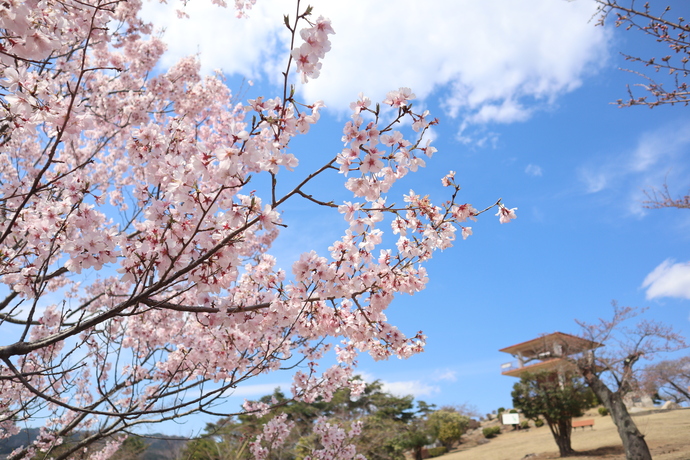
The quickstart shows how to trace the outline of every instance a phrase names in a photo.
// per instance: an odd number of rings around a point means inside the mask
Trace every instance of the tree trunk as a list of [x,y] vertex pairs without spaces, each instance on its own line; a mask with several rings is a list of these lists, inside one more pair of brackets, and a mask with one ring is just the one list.
[[623,400],[620,392],[612,392],[601,380],[598,376],[589,370],[584,369],[583,374],[587,382],[590,387],[608,410],[616,426],[624,448],[627,460],[653,460],[643,434],[638,429],[634,421],[628,412]]
[[571,441],[572,423],[570,419],[567,420],[553,421],[547,418],[547,422],[552,433],[555,441],[559,449],[560,457],[566,457],[570,456],[575,452],[572,448]]

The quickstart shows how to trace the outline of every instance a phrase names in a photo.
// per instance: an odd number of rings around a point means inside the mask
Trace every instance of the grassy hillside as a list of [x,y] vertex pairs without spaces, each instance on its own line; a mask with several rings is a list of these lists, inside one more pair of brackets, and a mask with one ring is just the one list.
[[[559,458],[558,450],[548,426],[512,432],[509,427],[499,436],[490,440],[484,440],[481,434],[481,428],[468,435],[466,440],[453,451],[439,458],[443,460],[518,460],[522,459],[537,460],[554,459]],[[690,409],[686,408],[664,412],[652,413],[642,413],[633,417],[641,432],[645,435],[655,460],[690,460]],[[609,416],[603,417],[591,410],[583,419],[595,419],[594,428],[575,428],[572,437],[572,446],[578,453],[577,460],[625,460],[621,443],[615,426]]]

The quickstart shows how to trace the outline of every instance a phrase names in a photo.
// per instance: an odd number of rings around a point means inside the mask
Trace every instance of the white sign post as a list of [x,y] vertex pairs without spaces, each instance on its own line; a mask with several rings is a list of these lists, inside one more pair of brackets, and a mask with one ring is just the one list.
[[515,413],[503,413],[502,416],[502,423],[505,425],[519,425],[519,414]]

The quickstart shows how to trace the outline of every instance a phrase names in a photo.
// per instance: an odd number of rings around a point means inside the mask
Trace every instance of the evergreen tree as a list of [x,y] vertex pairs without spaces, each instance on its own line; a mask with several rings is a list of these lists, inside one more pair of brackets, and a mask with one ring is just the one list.
[[525,417],[535,420],[541,416],[545,419],[552,432],[555,441],[558,446],[561,458],[571,455],[574,451],[571,446],[572,418],[582,416],[585,410],[591,407],[595,404],[596,399],[593,393],[586,385],[583,379],[567,373],[546,372],[537,374],[524,374],[519,382],[514,385],[512,395],[514,407],[520,410]]

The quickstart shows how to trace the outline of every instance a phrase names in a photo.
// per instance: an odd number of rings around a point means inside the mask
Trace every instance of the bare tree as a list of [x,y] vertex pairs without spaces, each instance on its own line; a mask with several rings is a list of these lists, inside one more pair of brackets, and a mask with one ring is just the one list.
[[663,361],[646,367],[643,372],[642,385],[645,390],[650,393],[656,393],[661,398],[669,400],[677,403],[690,402],[690,356],[685,356],[678,359]]
[[[669,53],[659,57],[649,56],[639,56],[623,54],[626,60],[652,70],[658,75],[653,77],[643,71],[627,70],[643,78],[646,82],[633,85],[643,90],[641,96],[628,85],[628,99],[618,99],[617,104],[622,107],[637,105],[652,107],[664,104],[679,104],[688,105],[690,101],[687,79],[690,69],[687,64],[690,59],[690,42],[688,38],[690,27],[680,13],[673,11],[670,6],[663,7],[653,6],[648,2],[643,3],[635,0],[597,0],[599,7],[598,24],[603,25],[608,19],[614,19],[616,27],[643,32],[657,41],[670,47]],[[669,78],[661,77],[661,72],[668,73]]]
[[624,396],[638,387],[639,375],[640,371],[633,367],[642,358],[650,359],[660,353],[674,351],[687,346],[683,337],[669,327],[655,321],[641,320],[631,329],[624,324],[644,311],[630,307],[619,307],[614,301],[613,305],[614,312],[612,320],[601,319],[593,324],[577,321],[582,328],[582,338],[606,345],[574,356],[574,361],[587,383],[608,410],[618,430],[628,460],[651,460],[651,455],[643,434],[639,431],[624,402]]

